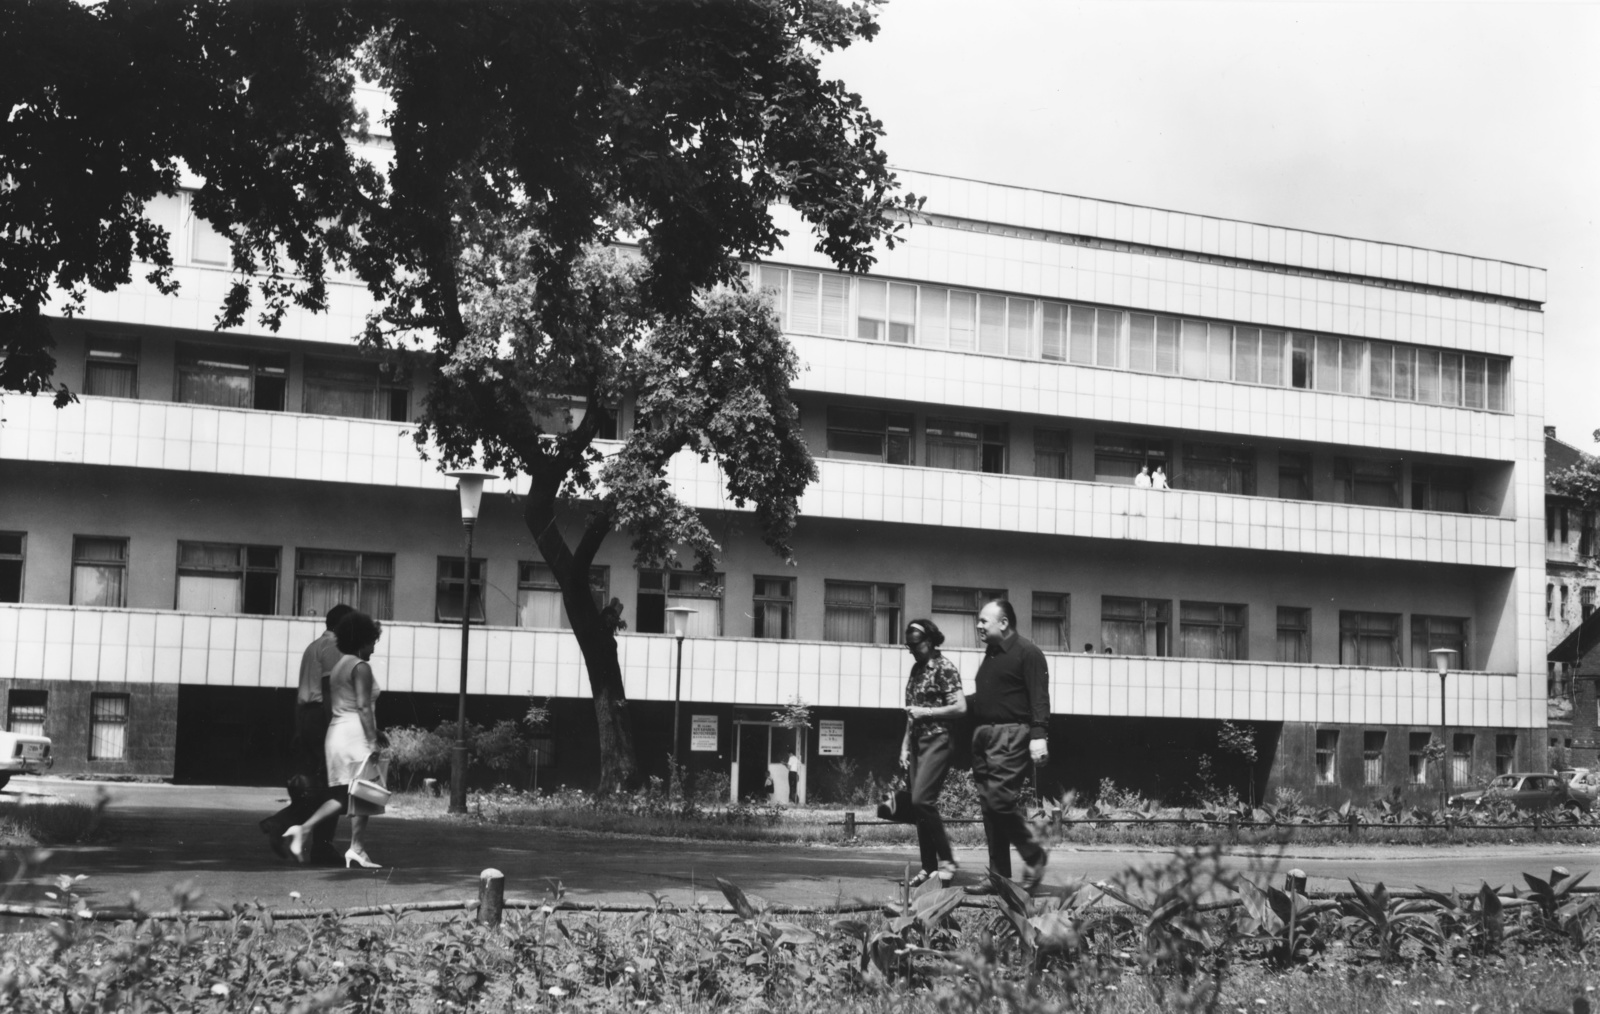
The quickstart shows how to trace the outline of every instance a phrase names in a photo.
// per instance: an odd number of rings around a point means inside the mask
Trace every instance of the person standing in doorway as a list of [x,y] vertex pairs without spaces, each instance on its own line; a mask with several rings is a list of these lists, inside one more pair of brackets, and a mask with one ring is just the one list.
[[1148,489],[1152,487],[1152,480],[1148,466],[1141,466],[1139,473],[1135,476],[1134,483],[1135,487]]
[[953,724],[968,710],[959,670],[938,650],[945,637],[932,620],[918,619],[907,625],[905,642],[915,661],[909,675],[905,694],[907,722],[899,763],[908,773],[911,810],[917,827],[922,869],[910,884],[916,887],[936,876],[947,885],[958,870],[937,804],[952,759],[954,738]]
[[1151,484],[1153,489],[1160,490],[1170,490],[1169,480],[1161,466],[1157,466],[1151,478]]
[[[976,676],[976,690],[970,701],[973,728],[972,749],[973,771],[985,829],[991,873],[1010,878],[1012,868],[1010,850],[1014,845],[1026,865],[1020,886],[1032,892],[1041,883],[1049,852],[1038,840],[1021,806],[1031,766],[1048,763],[1047,733],[1050,710],[1047,665],[1040,648],[1018,632],[1014,606],[1004,598],[988,601],[979,612],[977,629],[987,648]],[[967,887],[969,894],[991,894],[995,889],[991,882]]]
[[786,762],[788,785],[788,801],[791,806],[799,805],[798,793],[800,768],[800,760],[796,749],[791,749],[787,757]]
[[[340,621],[355,610],[343,603],[332,606],[326,615],[324,632],[307,646],[302,655],[294,717],[294,735],[291,745],[292,769],[288,784],[290,804],[258,824],[273,850],[282,858],[291,858],[284,834],[289,827],[304,823],[327,798],[327,778],[324,745],[331,714],[328,687],[329,677],[340,656],[334,631]],[[337,864],[339,856],[332,843],[334,827],[331,823],[320,827],[311,844],[308,861],[320,865]]]

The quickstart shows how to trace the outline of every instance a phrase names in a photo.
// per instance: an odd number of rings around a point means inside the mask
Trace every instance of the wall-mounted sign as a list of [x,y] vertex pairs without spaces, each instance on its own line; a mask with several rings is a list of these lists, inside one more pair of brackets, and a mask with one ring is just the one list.
[[844,722],[840,720],[818,720],[818,756],[844,756]]
[[691,715],[691,744],[690,748],[692,752],[715,752],[719,751],[718,720],[717,715]]

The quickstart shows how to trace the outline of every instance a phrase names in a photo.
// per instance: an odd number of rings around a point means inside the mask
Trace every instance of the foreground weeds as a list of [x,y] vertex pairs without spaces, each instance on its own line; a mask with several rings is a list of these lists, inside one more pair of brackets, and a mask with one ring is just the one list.
[[[674,907],[653,896],[634,913],[592,913],[563,908],[559,883],[541,907],[512,911],[494,928],[460,917],[441,923],[406,918],[283,920],[259,905],[236,907],[227,921],[159,920],[138,914],[119,922],[95,922],[72,877],[59,877],[51,899],[68,914],[39,931],[8,937],[0,959],[0,1009],[23,1012],[237,1011],[285,1014],[319,1011],[760,1011],[787,1014],[909,1011],[1121,1014],[1266,1011],[1390,1014],[1430,1011],[1586,1013],[1595,970],[1591,942],[1600,924],[1595,897],[1577,891],[1584,878],[1557,870],[1509,890],[1399,898],[1380,885],[1359,885],[1337,902],[1261,887],[1226,869],[1216,850],[1178,854],[1165,864],[1031,898],[998,878],[996,903],[974,908],[959,891],[903,887],[877,911],[840,918],[780,915],[730,882],[717,881],[727,905]],[[199,898],[179,888],[176,907],[191,910]]]
[[24,794],[16,801],[0,802],[0,847],[32,847],[54,845],[82,844],[96,840],[102,832],[102,821],[109,796],[101,788],[95,803],[89,804]]

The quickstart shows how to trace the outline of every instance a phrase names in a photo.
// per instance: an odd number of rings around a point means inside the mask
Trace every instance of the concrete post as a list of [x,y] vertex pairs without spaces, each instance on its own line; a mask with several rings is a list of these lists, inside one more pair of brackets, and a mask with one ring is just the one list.
[[480,872],[480,887],[477,920],[481,925],[498,926],[501,922],[504,904],[505,876],[499,869],[489,868]]

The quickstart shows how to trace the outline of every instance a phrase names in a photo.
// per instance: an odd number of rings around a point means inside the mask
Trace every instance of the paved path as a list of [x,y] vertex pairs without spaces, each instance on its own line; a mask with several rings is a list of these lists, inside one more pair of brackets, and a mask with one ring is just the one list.
[[[93,904],[121,904],[136,890],[147,907],[167,907],[173,885],[189,880],[204,893],[207,906],[256,901],[277,907],[347,907],[415,901],[463,900],[475,896],[478,871],[491,866],[506,872],[509,897],[538,898],[547,892],[546,878],[561,881],[572,900],[604,902],[645,901],[644,892],[656,892],[682,905],[699,893],[721,903],[712,878],[719,875],[772,902],[821,906],[844,900],[885,901],[907,863],[916,863],[914,847],[850,848],[680,842],[493,827],[454,821],[378,818],[370,826],[369,851],[387,866],[376,871],[306,868],[280,862],[268,849],[255,821],[282,804],[283,791],[259,788],[111,785],[107,844],[57,849],[42,870],[3,889],[4,900],[18,904],[49,904],[44,894],[57,874],[85,874],[79,891]],[[1281,854],[1232,856],[1233,864],[1268,875],[1295,865],[1310,874],[1312,889],[1345,889],[1347,877],[1399,887],[1521,883],[1520,872],[1544,874],[1555,864],[1579,873],[1595,866],[1593,849],[1531,846],[1290,846]],[[1159,862],[1167,853],[1157,850],[1062,846],[1053,852],[1048,883],[1102,879],[1133,865]],[[65,780],[17,778],[5,796],[24,790],[91,801],[100,787]],[[957,858],[968,872],[982,869],[981,849],[958,849]],[[5,879],[10,880],[16,864],[14,856],[5,860]]]

